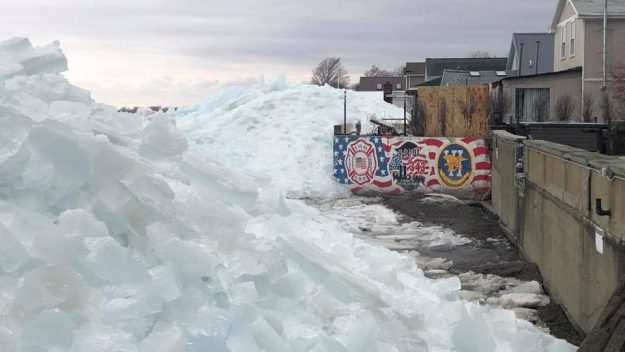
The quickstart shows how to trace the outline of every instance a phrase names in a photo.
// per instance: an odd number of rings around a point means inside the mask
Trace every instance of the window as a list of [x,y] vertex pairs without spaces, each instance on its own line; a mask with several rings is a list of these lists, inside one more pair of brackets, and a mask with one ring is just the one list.
[[496,71],[496,75],[499,77],[505,77],[507,76],[507,72],[505,71]]
[[561,59],[565,59],[566,57],[566,26],[562,26],[560,27],[561,31]]
[[378,90],[382,90],[382,85],[383,84],[379,83],[376,85],[376,89]]
[[576,24],[575,20],[571,22],[570,23],[570,52],[569,54],[571,57],[575,55],[575,49],[576,29]]
[[401,83],[397,83],[396,86],[396,90],[401,90],[402,86]]
[[481,76],[480,72],[476,71],[470,71],[470,76],[473,77],[479,77]]
[[517,118],[521,121],[528,121],[541,122],[548,121],[550,116],[550,88],[517,88],[516,90],[515,109]]

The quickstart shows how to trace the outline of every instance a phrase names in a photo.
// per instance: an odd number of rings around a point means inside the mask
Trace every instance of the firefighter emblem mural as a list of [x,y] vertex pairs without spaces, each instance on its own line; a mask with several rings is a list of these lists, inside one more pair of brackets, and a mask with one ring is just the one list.
[[347,145],[347,150],[345,158],[345,166],[347,171],[347,175],[350,181],[358,185],[362,185],[370,183],[374,177],[378,168],[376,152],[374,145],[368,141],[363,139],[360,139]]

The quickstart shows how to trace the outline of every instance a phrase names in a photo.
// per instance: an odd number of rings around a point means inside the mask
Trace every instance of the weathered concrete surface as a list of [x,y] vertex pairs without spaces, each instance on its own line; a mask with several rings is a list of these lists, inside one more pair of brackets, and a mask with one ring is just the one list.
[[625,278],[622,278],[617,289],[610,299],[602,313],[598,322],[594,329],[590,332],[578,351],[581,352],[619,352],[625,350]]
[[[623,242],[625,238],[625,180],[618,177],[612,180],[601,175],[601,169],[608,168],[617,174],[625,175],[625,160],[618,157],[610,157],[566,146],[543,141],[527,140],[524,145],[525,186],[523,192],[511,190],[509,180],[516,171],[506,159],[515,157],[505,148],[499,148],[499,158],[493,158],[493,168],[502,182],[493,182],[493,200],[504,199],[508,202],[493,207],[505,226],[518,237],[517,243],[523,255],[530,261],[538,265],[546,287],[551,296],[564,307],[566,312],[580,330],[590,332],[598,321],[601,313],[625,272],[625,252]],[[602,254],[596,247],[595,227],[604,230]],[[598,216],[595,199],[601,199],[603,209],[611,209],[612,216]],[[510,141],[509,136],[495,134],[495,145],[504,145]]]
[[[520,256],[517,248],[509,242],[496,216],[487,211],[478,203],[468,203],[432,202],[420,197],[397,197],[385,199],[385,204],[392,209],[401,212],[422,223],[440,225],[451,229],[469,238],[474,242],[459,247],[449,248],[419,248],[418,250],[423,256],[444,258],[454,262],[448,271],[458,274],[470,271],[485,274],[492,274],[504,277],[511,277],[526,281],[534,280],[542,282],[537,265],[523,261]],[[558,304],[552,302],[538,310],[539,318],[547,325],[554,336],[565,339],[571,343],[577,345],[581,343],[582,337],[570,323],[562,309]]]
[[[502,223],[506,228],[511,230],[510,233],[514,234],[518,233],[517,212],[519,207],[517,194],[518,190],[515,183],[515,173],[509,171],[515,169],[518,159],[523,155],[517,155],[517,145],[525,140],[525,137],[517,136],[504,131],[494,131],[492,159],[493,159],[492,170],[492,184],[493,188],[498,190],[496,193],[492,193],[492,199],[493,211],[499,215]],[[516,242],[516,238],[511,239]]]

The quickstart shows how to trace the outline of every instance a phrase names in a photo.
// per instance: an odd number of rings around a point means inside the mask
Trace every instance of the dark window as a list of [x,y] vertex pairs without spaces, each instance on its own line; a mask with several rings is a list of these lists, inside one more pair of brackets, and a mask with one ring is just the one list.
[[528,121],[543,122],[549,120],[550,108],[550,88],[516,88],[516,105],[515,103],[516,116],[522,121]]

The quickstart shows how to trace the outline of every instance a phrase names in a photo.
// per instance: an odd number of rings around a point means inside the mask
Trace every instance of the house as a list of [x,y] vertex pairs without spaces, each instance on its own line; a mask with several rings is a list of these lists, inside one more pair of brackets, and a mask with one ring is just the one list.
[[557,103],[569,98],[572,103],[572,117],[577,116],[580,110],[578,105],[582,100],[582,70],[580,66],[568,70],[542,73],[535,75],[509,76],[494,84],[512,102],[509,111],[502,118],[504,123],[513,123],[517,121],[530,122],[545,122],[558,119]]
[[554,65],[554,33],[514,33],[512,39],[510,51],[508,56],[507,71],[509,71],[511,76],[519,76],[552,72]]
[[459,86],[482,85],[489,84],[500,80],[509,74],[505,71],[473,71],[451,70],[445,70],[441,79],[440,86]]
[[406,87],[405,85],[406,81],[404,77],[360,77],[360,79],[357,90],[363,92],[380,92],[382,99],[399,107],[403,107],[405,96]]
[[555,35],[554,58],[554,71],[563,71],[578,67],[582,67],[582,96],[586,97],[586,103],[592,103],[599,106],[603,96],[603,90],[607,90],[609,95],[612,85],[612,69],[617,62],[625,59],[625,0],[608,0],[605,56],[606,62],[604,68],[603,27],[603,18],[605,2],[601,0],[559,0],[550,28]]
[[445,70],[474,71],[506,71],[508,58],[427,58],[425,64],[425,82],[439,78],[443,76]]
[[407,89],[413,88],[425,81],[425,62],[407,62],[405,67],[404,74],[406,90]]
[[[605,51],[603,44],[604,37],[603,18],[605,1],[601,0],[559,0],[549,30],[554,35],[553,52],[553,72],[539,72],[545,64],[539,61],[538,74],[535,67],[532,73],[527,56],[534,54],[531,35],[513,37],[512,53],[518,56],[519,71],[517,76],[503,79],[499,86],[502,92],[511,97],[513,103],[512,116],[507,119],[511,122],[516,119],[520,121],[549,121],[558,120],[592,122],[605,120],[607,109],[604,100],[609,100],[613,108],[617,106],[613,98],[612,74],[614,65],[625,59],[625,0],[608,0],[608,9]],[[543,60],[549,41],[542,40],[540,46],[539,60]],[[515,45],[515,41],[530,40],[530,45],[523,45],[523,61],[520,52],[520,45]],[[569,105],[570,113],[565,114],[558,107]],[[511,60],[513,67],[515,58]],[[529,48],[530,54],[526,54]]]

